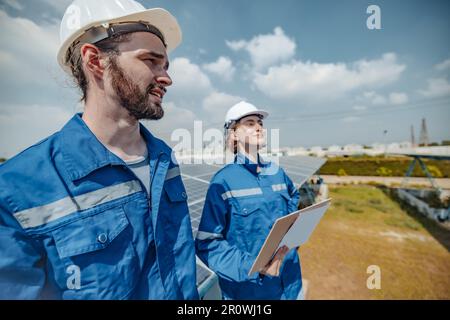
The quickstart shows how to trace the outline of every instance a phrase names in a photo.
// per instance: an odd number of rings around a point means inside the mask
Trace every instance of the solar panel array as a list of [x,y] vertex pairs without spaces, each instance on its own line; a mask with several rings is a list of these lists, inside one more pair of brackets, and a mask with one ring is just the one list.
[[[194,237],[196,236],[209,183],[214,174],[222,167],[221,165],[201,164],[180,164],[181,173],[188,197],[188,204],[191,217],[192,226]],[[307,156],[283,156],[278,158],[279,164],[284,170],[295,184],[299,187],[313,175],[326,161],[326,159]]]

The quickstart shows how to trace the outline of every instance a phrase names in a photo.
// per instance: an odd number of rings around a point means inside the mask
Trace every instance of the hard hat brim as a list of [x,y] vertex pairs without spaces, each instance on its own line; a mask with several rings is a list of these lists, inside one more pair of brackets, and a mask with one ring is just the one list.
[[167,53],[169,53],[177,47],[181,43],[182,37],[181,29],[175,17],[163,8],[152,8],[144,11],[127,15],[106,21],[104,20],[95,21],[77,31],[64,41],[57,53],[57,59],[59,64],[63,70],[69,73],[71,72],[70,68],[66,63],[66,54],[72,43],[78,39],[87,30],[93,27],[99,26],[105,23],[135,22],[142,21],[149,23],[158,29],[164,36],[167,47]]
[[239,121],[245,117],[252,115],[260,115],[262,119],[263,119],[267,118],[269,114],[267,111],[261,110],[257,110],[255,111],[250,111],[246,113],[245,113],[235,120],[231,120],[226,123],[225,123],[224,127],[227,129],[229,129],[232,125],[233,124]]
[[252,115],[258,115],[262,116],[262,119],[264,119],[268,117],[269,113],[263,110],[259,110],[255,111],[252,111],[245,113],[238,119],[235,121],[238,121],[244,118],[245,117]]

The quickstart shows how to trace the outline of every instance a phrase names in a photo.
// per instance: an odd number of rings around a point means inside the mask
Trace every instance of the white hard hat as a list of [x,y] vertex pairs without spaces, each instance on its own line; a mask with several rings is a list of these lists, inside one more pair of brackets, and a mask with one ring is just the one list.
[[243,118],[243,117],[251,115],[259,115],[263,119],[268,116],[268,112],[261,110],[257,109],[254,105],[244,101],[241,101],[230,108],[227,113],[225,119],[225,128],[228,129],[232,126],[231,125]]
[[75,42],[94,43],[110,37],[115,32],[114,28],[109,26],[115,24],[119,27],[127,22],[131,22],[142,23],[143,27],[149,24],[153,26],[161,32],[164,38],[168,53],[180,44],[182,36],[181,30],[175,18],[167,11],[161,8],[146,9],[139,3],[133,0],[74,0],[71,5],[67,8],[61,22],[60,31],[60,47],[57,56],[58,62],[65,71],[70,72],[68,61],[68,56],[69,50]]

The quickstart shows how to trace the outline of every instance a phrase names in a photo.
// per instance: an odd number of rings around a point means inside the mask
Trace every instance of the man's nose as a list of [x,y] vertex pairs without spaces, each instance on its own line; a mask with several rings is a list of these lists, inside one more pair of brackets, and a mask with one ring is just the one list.
[[172,80],[168,74],[167,72],[163,72],[165,73],[161,75],[156,77],[156,79],[157,83],[165,87],[172,85]]

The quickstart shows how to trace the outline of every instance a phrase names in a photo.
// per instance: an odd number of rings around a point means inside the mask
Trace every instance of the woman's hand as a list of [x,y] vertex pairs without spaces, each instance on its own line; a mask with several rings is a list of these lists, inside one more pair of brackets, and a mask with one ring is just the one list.
[[275,255],[271,261],[259,272],[264,275],[275,276],[279,276],[280,268],[282,264],[282,262],[286,254],[288,253],[289,249],[287,246],[281,246],[277,251]]

